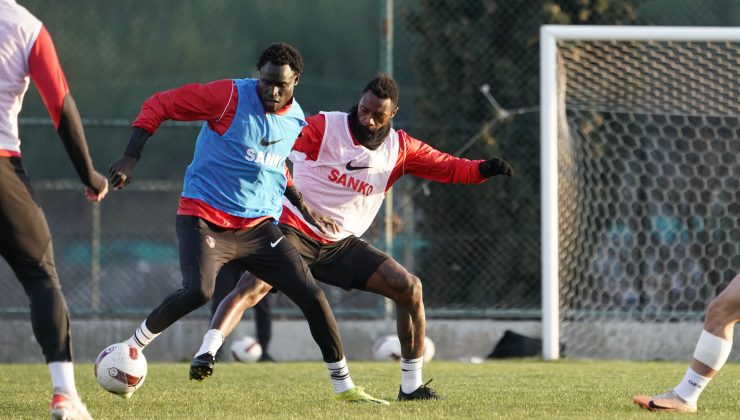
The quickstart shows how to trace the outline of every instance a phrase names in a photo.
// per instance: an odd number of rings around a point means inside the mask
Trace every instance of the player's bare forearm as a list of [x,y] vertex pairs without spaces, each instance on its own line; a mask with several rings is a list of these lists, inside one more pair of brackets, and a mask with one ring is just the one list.
[[295,186],[294,184],[286,188],[284,195],[300,212],[306,221],[319,229],[320,232],[326,234],[328,229],[333,233],[337,233],[339,228],[335,221],[331,218],[315,211],[306,204],[301,194]]
[[326,234],[329,229],[332,233],[336,233],[339,231],[339,227],[333,219],[329,217],[314,211],[310,208],[306,206],[300,210],[306,221],[317,227],[322,233]]

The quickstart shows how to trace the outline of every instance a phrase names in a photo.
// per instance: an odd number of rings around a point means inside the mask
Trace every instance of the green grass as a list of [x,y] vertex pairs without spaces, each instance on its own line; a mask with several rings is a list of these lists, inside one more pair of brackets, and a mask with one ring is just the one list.
[[[424,366],[424,378],[445,397],[445,401],[394,402],[401,379],[398,364],[389,362],[350,362],[351,375],[356,384],[364,386],[371,395],[393,401],[390,406],[340,403],[333,400],[328,374],[322,362],[299,363],[249,364],[224,363],[217,365],[214,377],[201,383],[188,380],[188,363],[151,363],[145,384],[127,401],[105,392],[94,381],[91,364],[76,364],[77,384],[89,409],[96,419],[252,419],[457,419],[526,418],[561,419],[686,418],[686,415],[655,414],[639,409],[631,403],[631,395],[643,393],[651,394],[665,391],[682,379],[687,363],[596,361],[567,361],[547,362],[528,360],[486,362],[482,364],[435,361]],[[50,384],[46,366],[41,364],[4,364],[0,381],[0,418],[16,419],[46,418],[50,397]],[[702,395],[698,414],[689,418],[739,418],[740,412],[737,391],[740,380],[740,364],[728,364]]]

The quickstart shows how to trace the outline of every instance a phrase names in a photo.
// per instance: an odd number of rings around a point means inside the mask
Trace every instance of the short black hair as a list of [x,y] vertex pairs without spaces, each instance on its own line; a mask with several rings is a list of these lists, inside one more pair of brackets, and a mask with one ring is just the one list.
[[261,53],[256,66],[259,71],[268,61],[278,66],[289,65],[292,70],[297,74],[301,74],[303,70],[303,62],[301,54],[296,48],[286,43],[276,43],[271,45]]
[[381,99],[390,99],[392,104],[397,107],[400,93],[398,85],[394,79],[386,74],[381,73],[367,84],[362,93],[363,94],[368,91],[370,91],[376,96]]

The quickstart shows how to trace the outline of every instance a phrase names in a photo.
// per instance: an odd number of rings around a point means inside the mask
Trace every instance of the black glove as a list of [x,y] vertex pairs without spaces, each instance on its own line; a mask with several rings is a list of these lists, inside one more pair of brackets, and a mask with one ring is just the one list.
[[124,154],[120,159],[112,163],[109,168],[109,178],[111,187],[116,190],[122,189],[130,182],[137,161],[134,157]]
[[509,177],[514,176],[514,171],[512,167],[504,160],[500,158],[496,157],[487,161],[481,162],[478,167],[480,174],[486,179],[494,176],[501,175],[505,175]]
[[116,190],[124,188],[130,181],[135,167],[141,156],[141,153],[146,142],[151,135],[147,131],[142,128],[134,126],[131,132],[129,142],[123,156],[118,160],[112,163],[109,168],[109,175],[111,187]]

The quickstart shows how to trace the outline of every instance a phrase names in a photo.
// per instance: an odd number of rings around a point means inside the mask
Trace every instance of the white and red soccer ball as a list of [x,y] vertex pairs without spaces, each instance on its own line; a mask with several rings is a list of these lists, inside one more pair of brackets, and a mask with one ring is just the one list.
[[125,343],[116,343],[107,347],[98,355],[94,366],[96,379],[100,386],[109,392],[120,396],[127,399],[143,384],[147,374],[147,364],[146,359],[140,350]]
[[[396,335],[386,335],[379,338],[373,343],[372,351],[374,358],[378,360],[400,360],[402,356],[400,341]],[[424,353],[423,357],[425,362],[430,362],[434,357],[436,349],[434,343],[429,337],[425,337]]]
[[261,357],[263,353],[262,347],[257,340],[250,336],[245,336],[236,340],[231,344],[230,349],[232,355],[235,361],[242,362],[257,362]]

